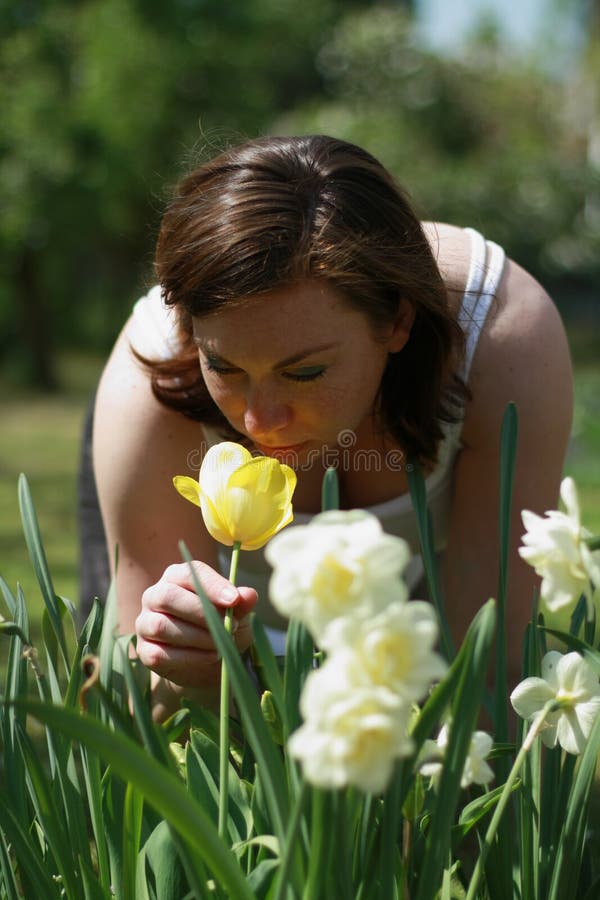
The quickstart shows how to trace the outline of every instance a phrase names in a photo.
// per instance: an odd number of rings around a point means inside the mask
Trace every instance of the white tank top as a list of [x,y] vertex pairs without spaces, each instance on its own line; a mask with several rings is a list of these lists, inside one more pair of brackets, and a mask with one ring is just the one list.
[[[461,376],[467,383],[479,337],[502,276],[505,259],[504,251],[497,244],[486,240],[474,229],[466,229],[471,241],[471,256],[468,277],[459,312],[458,320],[466,336],[465,357]],[[425,480],[428,505],[431,514],[435,548],[440,556],[446,545],[452,493],[454,465],[461,446],[462,422],[443,426],[444,437],[439,449],[438,464]],[[155,286],[135,304],[132,325],[136,350],[148,358],[168,358],[177,351],[176,312],[163,304],[160,286]],[[284,654],[286,621],[278,615],[268,601],[268,583],[271,571],[262,550],[242,552],[238,566],[237,583],[254,587],[259,593],[257,612],[270,637],[275,653]],[[409,493],[404,494],[366,509],[378,517],[385,532],[403,537],[412,549],[412,556],[404,574],[410,590],[416,588],[423,576],[416,519]],[[230,549],[218,545],[219,568],[226,577],[229,571]],[[313,515],[294,510],[294,521],[289,527],[309,522]],[[215,431],[204,427],[205,440],[210,445],[222,440]]]

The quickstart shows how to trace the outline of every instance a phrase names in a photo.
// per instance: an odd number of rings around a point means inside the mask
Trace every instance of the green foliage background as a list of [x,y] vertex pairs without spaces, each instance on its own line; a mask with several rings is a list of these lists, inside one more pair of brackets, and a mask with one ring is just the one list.
[[57,383],[56,350],[67,346],[106,352],[134,300],[152,280],[152,250],[160,214],[169,185],[195,160],[228,142],[267,132],[325,131],[360,142],[384,160],[410,192],[422,216],[471,225],[497,241],[556,293],[567,316],[591,301],[600,273],[600,173],[593,149],[599,114],[592,93],[598,70],[598,18],[590,15],[587,48],[575,68],[560,80],[503,47],[488,27],[453,60],[431,54],[418,43],[408,3],[359,0],[227,0],[8,0],[0,9],[0,106],[3,122],[0,144],[0,368],[8,378],[50,387]]

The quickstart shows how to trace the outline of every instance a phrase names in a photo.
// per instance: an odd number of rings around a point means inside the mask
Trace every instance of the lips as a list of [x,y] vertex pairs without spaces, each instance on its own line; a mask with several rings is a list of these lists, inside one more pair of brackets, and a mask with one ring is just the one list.
[[293,445],[277,446],[269,446],[260,444],[256,444],[257,448],[265,455],[286,454],[297,452],[305,446],[306,442],[301,442]]

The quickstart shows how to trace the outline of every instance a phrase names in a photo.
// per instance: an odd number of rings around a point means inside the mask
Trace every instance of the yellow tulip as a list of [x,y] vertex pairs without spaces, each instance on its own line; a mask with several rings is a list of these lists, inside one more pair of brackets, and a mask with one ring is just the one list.
[[210,448],[204,458],[197,481],[189,476],[176,476],[173,480],[174,486],[182,496],[201,508],[206,528],[214,539],[227,546],[238,544],[245,550],[255,550],[265,545],[269,539],[293,519],[291,499],[297,480],[293,469],[269,457],[252,457],[247,448],[232,442],[222,442]]

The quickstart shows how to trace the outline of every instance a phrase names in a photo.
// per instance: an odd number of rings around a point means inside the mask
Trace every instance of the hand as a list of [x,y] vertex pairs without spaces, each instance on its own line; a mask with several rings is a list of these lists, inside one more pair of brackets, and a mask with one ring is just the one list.
[[[195,592],[188,563],[169,565],[159,581],[144,591],[142,598],[142,609],[136,620],[137,654],[142,663],[159,675],[180,686],[195,688],[209,688],[218,686],[220,675],[220,663],[218,654],[205,619],[201,601]],[[233,607],[232,633],[238,648],[242,653],[250,644],[252,640],[249,615],[257,600],[256,590],[248,587],[236,587],[208,565],[196,560],[193,564],[198,579],[208,598],[223,616],[227,608]]]

